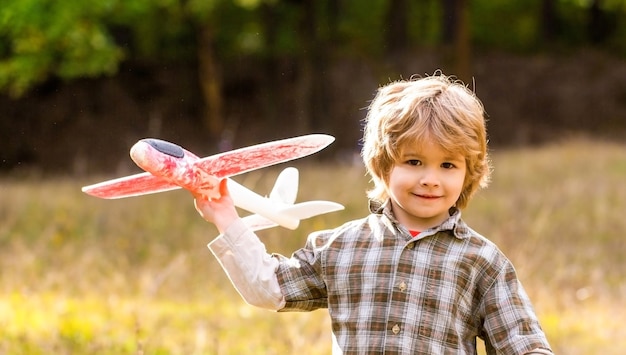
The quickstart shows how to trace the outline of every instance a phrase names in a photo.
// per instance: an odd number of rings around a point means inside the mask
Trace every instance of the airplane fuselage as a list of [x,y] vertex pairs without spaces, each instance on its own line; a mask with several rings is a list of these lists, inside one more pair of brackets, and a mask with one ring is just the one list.
[[[199,194],[209,198],[220,198],[219,183],[220,179],[203,170],[194,164],[199,158],[194,154],[175,144],[157,139],[142,139],[131,148],[130,155],[133,161],[144,170],[169,182],[180,186],[195,194]],[[299,225],[299,219],[279,212],[274,203],[239,184],[232,179],[228,179],[228,189],[236,206],[256,213],[270,219],[287,228],[294,229]]]

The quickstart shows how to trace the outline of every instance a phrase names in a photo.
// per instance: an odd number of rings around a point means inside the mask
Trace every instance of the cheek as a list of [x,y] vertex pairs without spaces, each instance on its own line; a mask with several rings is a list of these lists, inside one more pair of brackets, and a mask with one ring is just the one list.
[[449,181],[449,186],[459,193],[459,194],[466,189],[469,185],[469,181],[468,177],[465,173],[452,177]]
[[405,167],[401,166],[396,166],[392,168],[387,176],[387,185],[401,185],[409,183],[414,179],[415,175],[411,170]]
[[471,184],[472,186],[472,179],[471,175],[469,171],[466,171],[464,174],[462,188],[463,192],[464,191],[470,187]]
[[392,166],[387,170],[383,176],[384,176],[384,181],[388,187],[392,182],[394,182],[398,180],[398,176],[401,175],[400,169],[394,166]]
[[407,181],[406,183],[405,175],[401,173],[401,169],[394,169],[387,177],[386,187],[387,191],[390,196],[396,195],[400,191],[406,189]]
[[468,188],[470,184],[470,181],[468,176],[466,175],[463,180],[462,186],[461,190],[464,190]]

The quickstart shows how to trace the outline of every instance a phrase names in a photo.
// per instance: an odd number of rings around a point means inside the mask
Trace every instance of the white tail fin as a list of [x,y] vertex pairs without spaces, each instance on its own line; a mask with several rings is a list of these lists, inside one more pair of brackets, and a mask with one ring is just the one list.
[[[290,229],[296,229],[300,220],[326,213],[338,211],[344,209],[343,205],[329,201],[310,201],[294,204],[298,190],[298,183],[299,173],[296,168],[291,167],[283,170],[279,175],[271,192],[269,197],[272,207],[273,220],[257,214],[250,215],[243,218],[244,223],[251,229],[255,231],[274,227],[281,225]],[[284,223],[278,223],[283,220],[291,223]],[[297,220],[297,223],[292,223]]]
[[281,172],[276,180],[275,184],[269,196],[270,200],[285,204],[293,204],[296,199],[298,191],[299,170],[293,167],[288,167]]

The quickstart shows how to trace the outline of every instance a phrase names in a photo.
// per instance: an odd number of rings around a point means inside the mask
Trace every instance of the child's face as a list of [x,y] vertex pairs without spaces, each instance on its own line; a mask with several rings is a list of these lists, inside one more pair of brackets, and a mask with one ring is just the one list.
[[443,150],[439,145],[426,141],[424,144],[404,147],[403,153],[399,162],[394,165],[389,176],[388,190],[391,200],[393,213],[400,223],[411,230],[422,231],[438,225],[448,218],[450,208],[456,203],[463,189],[466,172],[466,163],[464,157],[460,154],[451,155]]

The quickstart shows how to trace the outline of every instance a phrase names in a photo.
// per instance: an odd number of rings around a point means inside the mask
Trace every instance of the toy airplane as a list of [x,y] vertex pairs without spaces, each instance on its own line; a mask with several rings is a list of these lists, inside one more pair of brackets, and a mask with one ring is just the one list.
[[[177,145],[166,141],[155,139],[142,139],[130,149],[130,155],[133,161],[146,172],[103,182],[83,187],[82,191],[93,196],[109,199],[115,199],[167,191],[182,188],[209,198],[219,198],[219,180],[261,168],[289,161],[315,153],[334,142],[334,137],[320,134],[312,134],[247,147],[203,158],[199,157]],[[253,230],[269,228],[279,225],[289,229],[296,229],[300,220],[318,215],[343,209],[342,205],[328,201],[310,201],[294,204],[298,188],[298,171],[294,168],[287,168],[279,176],[268,199],[263,197],[230,179],[227,184],[235,206],[255,213],[242,219]]]

